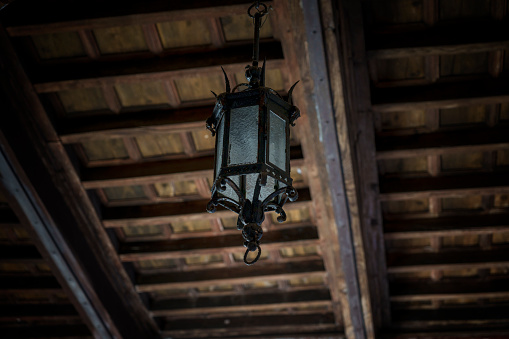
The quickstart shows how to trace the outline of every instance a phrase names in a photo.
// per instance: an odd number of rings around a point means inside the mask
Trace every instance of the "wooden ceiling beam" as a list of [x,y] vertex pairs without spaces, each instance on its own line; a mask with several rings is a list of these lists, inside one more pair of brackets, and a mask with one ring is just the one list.
[[[151,205],[122,207],[113,207],[103,208],[102,217],[103,215],[103,225],[106,227],[120,227],[138,225],[148,225],[163,224],[178,220],[197,220],[205,218],[210,219],[215,219],[234,215],[233,212],[224,209],[218,210],[212,214],[206,212],[206,206],[209,200],[198,200],[179,203],[163,203]],[[295,202],[291,202],[285,205],[285,210],[307,206],[311,200],[311,197],[308,189],[298,189],[299,199]]]
[[56,278],[52,276],[0,276],[0,290],[15,290],[19,291],[28,290],[60,290],[61,287]]
[[443,250],[435,253],[410,253],[388,252],[387,257],[388,273],[416,272],[435,269],[440,270],[457,269],[466,268],[464,269],[506,267],[509,265],[509,251],[506,249],[500,249],[481,251],[476,251],[469,249],[450,251]]
[[491,234],[501,232],[509,232],[509,216],[506,212],[502,214],[488,214],[448,217],[417,219],[409,219],[398,221],[385,221],[384,226],[385,231],[384,236],[385,239],[405,239],[434,237],[451,236],[461,236],[472,235]]
[[505,278],[499,279],[470,279],[458,279],[449,281],[427,282],[420,283],[410,282],[406,283],[402,282],[396,282],[390,283],[391,301],[407,302],[425,300],[446,300],[480,298],[505,298],[509,297],[509,279]]
[[[221,74],[221,65],[230,77],[235,73],[244,71],[245,66],[250,62],[249,57],[252,53],[252,44],[236,46],[231,46],[205,53],[200,53],[180,55],[173,55],[162,58],[155,58],[119,61],[82,63],[62,63],[47,65],[28,65],[27,70],[34,85],[35,90],[39,93],[43,93],[74,89],[109,86],[121,83],[132,83],[162,81],[167,81],[179,77],[195,77],[200,74]],[[260,48],[267,59],[266,65],[267,69],[279,69],[285,67],[284,56],[279,42],[272,41],[260,43]]]
[[[106,3],[99,1],[89,1],[86,5],[76,1],[71,1],[68,5],[64,3],[59,4],[59,10],[55,11],[52,6],[42,6],[33,0],[29,5],[25,5],[25,10],[19,12],[24,14],[12,18],[8,22],[7,30],[10,36],[22,36],[53,33],[131,25],[150,24],[168,21],[207,19],[211,17],[222,17],[245,14],[248,6],[253,2],[246,0],[236,1],[230,0],[214,1],[214,7],[208,1],[172,1],[171,6],[162,1],[146,1],[142,4],[134,2],[116,1],[110,1]],[[271,0],[265,3],[271,4]]]
[[456,54],[465,53],[477,53],[508,49],[509,47],[509,28],[507,22],[499,22],[487,21],[489,22],[478,23],[474,25],[462,23],[448,24],[426,27],[426,29],[395,33],[375,33],[368,35],[367,44],[367,53],[369,58],[374,59],[380,59],[399,58],[423,56]]
[[37,339],[50,338],[72,338],[81,339],[90,338],[91,334],[86,325],[70,324],[46,325],[34,324],[29,327],[21,326],[1,327],[2,336],[6,338],[28,339],[39,338]]
[[207,287],[213,285],[227,285],[252,283],[257,281],[282,280],[288,280],[293,278],[312,277],[324,277],[326,274],[322,259],[307,261],[284,263],[277,263],[247,267],[238,267],[214,269],[206,269],[191,271],[166,273],[157,273],[139,276],[136,280],[136,288],[138,292],[149,292],[166,289],[179,288]]
[[[81,174],[81,180],[84,188],[89,189],[130,185],[135,185],[152,184],[156,182],[163,182],[193,180],[203,178],[213,178],[213,172],[214,156],[206,156],[208,157],[193,158],[152,162],[148,163],[105,167],[87,168],[82,169]],[[300,146],[292,146],[290,150],[291,166],[303,166],[303,156]]]
[[472,174],[449,176],[431,177],[400,179],[386,179],[380,182],[380,193],[379,197],[381,201],[413,199],[435,197],[448,197],[462,195],[486,195],[501,194],[509,192],[509,174],[504,172],[495,172],[487,174]]
[[[166,321],[164,327],[163,334],[168,335],[179,336],[183,338],[197,338],[210,336],[212,334],[218,337],[226,336],[264,334],[266,333],[271,334],[281,333],[285,334],[292,333],[303,334],[307,332],[340,331],[340,325],[334,324],[334,317],[332,313],[325,314],[305,315],[258,316],[232,316],[221,318],[216,318],[208,319],[204,318],[194,319],[182,319]],[[199,330],[196,325],[197,320],[200,324]]]
[[44,260],[43,259],[36,247],[33,245],[0,245],[0,257],[4,262],[4,260],[12,262],[15,261],[21,261],[28,262],[32,261],[41,262]]
[[[193,238],[152,242],[132,242],[121,244],[119,251],[119,257],[123,261],[150,260],[168,258],[180,258],[192,255],[204,255],[235,252],[239,250],[239,234],[202,238]],[[281,230],[274,229],[264,233],[262,242],[264,250],[278,249],[282,246],[298,246],[319,245],[319,240],[316,227],[312,226],[306,226],[297,228]]]
[[61,321],[63,322],[71,320],[80,320],[80,316],[72,304],[2,304],[0,311],[0,322],[30,322],[35,321],[39,322],[50,321]]
[[109,115],[97,117],[62,119],[57,121],[57,129],[60,139],[64,144],[84,142],[94,140],[114,138],[135,137],[140,135],[153,134],[164,134],[180,132],[186,132],[201,129],[205,129],[205,122],[213,110],[213,105],[198,107],[173,109],[163,110],[147,110],[139,112],[128,113],[124,113],[120,115]]
[[161,300],[150,307],[150,312],[152,316],[163,317],[176,317],[193,315],[198,316],[205,314],[233,314],[241,312],[261,312],[291,308],[320,307],[330,308],[331,304],[329,290],[324,288],[314,290],[287,292],[265,293],[249,295],[241,295],[210,297],[201,297],[194,299],[175,299]]
[[485,128],[483,129],[452,131],[400,136],[389,136],[377,138],[377,154],[376,156],[378,160],[387,159],[395,159],[424,156],[446,154],[480,152],[492,151],[504,149],[509,149],[509,128]]
[[472,105],[483,105],[509,102],[509,78],[498,78],[494,79],[481,79],[473,81],[464,81],[456,83],[450,82],[439,82],[430,85],[386,88],[376,88],[372,89],[372,100],[373,110],[377,112],[388,112],[403,111],[436,108],[451,108]]

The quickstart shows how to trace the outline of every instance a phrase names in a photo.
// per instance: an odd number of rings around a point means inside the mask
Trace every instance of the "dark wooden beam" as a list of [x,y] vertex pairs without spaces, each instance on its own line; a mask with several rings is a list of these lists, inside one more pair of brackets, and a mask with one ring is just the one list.
[[[219,209],[213,214],[206,213],[206,206],[209,200],[198,200],[179,203],[163,203],[151,205],[103,208],[103,225],[106,227],[121,227],[133,225],[147,225],[162,224],[185,218],[189,220],[196,220],[205,218],[210,219],[214,219],[233,215],[233,213],[225,209]],[[295,202],[286,204],[284,209],[298,208],[304,205],[308,205],[311,200],[310,194],[308,189],[298,189],[299,199]]]
[[11,36],[21,36],[71,31],[138,24],[147,24],[170,21],[204,19],[234,15],[244,14],[251,1],[247,0],[223,0],[215,1],[213,5],[208,1],[201,0],[190,2],[182,0],[173,0],[170,7],[163,1],[154,0],[146,1],[142,4],[135,1],[121,1],[117,0],[106,3],[98,0],[92,0],[86,5],[76,1],[60,3],[57,11],[54,6],[34,1],[25,1],[22,8],[20,4],[12,7],[12,16],[6,20],[7,30]]
[[429,27],[425,29],[408,31],[396,33],[378,33],[374,32],[368,35],[367,43],[368,55],[371,58],[380,59],[414,57],[421,56],[487,52],[506,49],[509,47],[509,27],[507,22],[498,22],[489,21],[475,24],[465,24],[457,23],[453,25],[440,25]]
[[504,278],[498,279],[458,279],[447,281],[440,281],[432,283],[428,281],[420,283],[412,282],[399,282],[390,283],[391,301],[401,301],[434,300],[450,300],[468,298],[507,298],[509,295],[509,279]]
[[2,304],[0,311],[0,322],[27,322],[38,321],[42,322],[51,320],[64,322],[70,320],[79,320],[80,316],[72,304]]
[[280,264],[277,263],[247,267],[240,267],[221,269],[206,269],[191,271],[167,273],[158,273],[143,275],[138,277],[136,287],[139,292],[147,292],[166,289],[177,288],[188,288],[217,285],[226,284],[241,284],[259,281],[276,280],[287,280],[292,278],[303,277],[319,276],[323,277],[326,273],[322,260],[313,260],[311,261],[305,261]]
[[[201,178],[213,178],[213,172],[214,156],[173,160],[127,165],[91,168],[84,168],[81,172],[81,180],[84,188],[88,189],[129,185],[139,185],[165,181],[167,182],[174,181],[194,180]],[[296,166],[303,163],[303,156],[300,146],[293,146],[290,150],[291,165]]]
[[509,102],[509,79],[505,78],[499,78],[495,79],[481,79],[473,81],[463,81],[459,83],[443,82],[438,82],[431,85],[387,88],[374,88],[372,91],[372,98],[373,110],[377,112],[384,112],[403,111],[419,109],[440,108],[440,107],[449,108],[471,105],[483,105],[498,103]]
[[2,51],[0,58],[0,98],[5,114],[0,115],[0,155],[2,187],[11,198],[17,215],[32,233],[32,238],[37,241],[38,249],[48,261],[57,277],[94,335],[106,338],[117,336],[128,338],[159,338],[159,333],[155,323],[147,314],[143,305],[121,263],[98,217],[97,213],[81,185],[74,169],[47,116],[12,47],[5,31],[0,28],[0,44]]
[[500,150],[509,148],[509,128],[485,128],[483,129],[454,131],[398,136],[390,136],[380,137],[376,139],[377,155],[377,159],[395,159],[411,157],[457,153],[480,152]]
[[490,214],[459,216],[434,218],[395,220],[385,221],[384,226],[385,234],[384,239],[405,239],[429,237],[456,236],[490,234],[509,231],[509,215],[505,213],[503,214]]
[[0,245],[0,259],[8,261],[26,261],[24,262],[36,261],[41,262],[42,257],[36,247],[32,245]]
[[55,277],[49,276],[17,276],[19,277],[11,276],[0,276],[0,290],[16,290],[20,291],[27,290],[57,290],[61,289],[60,285]]
[[15,326],[9,327],[5,327],[1,329],[2,335],[6,338],[28,339],[33,338],[75,338],[79,339],[92,337],[86,325],[66,324],[60,324],[58,325],[32,325],[28,327]]
[[57,131],[62,142],[66,144],[71,143],[75,143],[99,139],[133,137],[145,134],[164,134],[202,129],[205,129],[205,121],[211,114],[214,106],[205,106],[203,107],[198,107],[162,110],[152,110],[130,113],[124,113],[121,115],[112,115],[82,118],[64,119],[57,121]]
[[[179,258],[192,255],[202,255],[211,254],[228,253],[239,250],[239,234],[232,234],[230,235],[202,238],[193,238],[172,240],[168,241],[146,242],[133,242],[125,243],[120,246],[119,253],[120,258],[124,261],[145,260],[168,258]],[[262,242],[264,251],[278,248],[282,246],[294,246],[319,245],[319,240],[317,230],[315,226],[307,226],[297,228],[281,230],[275,229],[264,233]]]
[[161,300],[150,307],[150,311],[153,316],[162,317],[170,317],[199,316],[205,314],[232,314],[240,312],[261,312],[269,310],[279,310],[289,308],[322,307],[330,307],[331,301],[328,289],[323,288],[314,290],[289,292],[264,293],[249,295],[234,295],[226,296],[189,298]]
[[197,338],[210,336],[211,334],[217,337],[241,335],[247,336],[259,334],[275,334],[279,333],[286,334],[290,333],[303,334],[307,332],[313,332],[338,331],[341,327],[338,325],[334,324],[334,317],[332,313],[320,315],[295,315],[267,316],[235,316],[222,318],[200,319],[200,328],[196,327],[196,319],[166,321],[164,327],[163,334],[177,336],[184,338]]
[[[38,93],[45,93],[77,88],[98,87],[127,82],[154,81],[165,81],[184,75],[195,76],[199,73],[213,73],[220,74],[222,65],[229,75],[243,70],[248,59],[246,57],[252,53],[252,44],[229,47],[205,53],[174,55],[162,58],[116,61],[96,63],[61,63],[41,66],[37,65],[29,65],[27,71]],[[266,68],[274,69],[283,67],[284,63],[282,50],[279,42],[266,42],[259,45],[267,59]]]
[[384,201],[389,200],[399,200],[432,197],[448,197],[460,194],[481,195],[486,195],[499,194],[509,192],[509,174],[504,172],[497,172],[486,174],[473,174],[449,176],[434,177],[399,179],[385,179],[380,184],[380,199]]
[[448,251],[444,250],[434,253],[410,253],[388,252],[387,257],[388,273],[409,272],[415,272],[419,271],[437,269],[441,270],[448,269],[475,268],[482,268],[505,267],[509,264],[509,251],[506,249],[501,249],[481,251],[476,251],[469,249],[464,250]]

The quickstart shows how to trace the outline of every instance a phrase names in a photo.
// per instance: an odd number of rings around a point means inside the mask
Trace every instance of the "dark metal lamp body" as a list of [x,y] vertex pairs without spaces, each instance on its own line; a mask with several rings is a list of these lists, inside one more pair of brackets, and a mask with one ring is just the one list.
[[[291,93],[295,85],[289,90],[289,102],[284,101],[275,91],[264,86],[264,78],[265,66],[259,69],[257,58],[257,31],[261,17],[260,12],[252,16],[255,20],[255,44],[253,65],[246,66],[246,74],[249,84],[242,84],[247,87],[244,91],[235,92],[240,85],[230,91],[229,81],[225,74],[226,92],[216,96],[217,100],[212,116],[207,120],[207,126],[212,132],[213,137],[217,133],[214,178],[211,199],[206,208],[211,213],[215,212],[216,206],[220,205],[238,214],[237,228],[241,230],[245,240],[244,245],[247,249],[243,261],[249,265],[257,261],[261,254],[259,243],[263,233],[261,226],[266,211],[274,211],[279,214],[278,221],[282,222],[287,219],[283,207],[287,200],[294,201],[298,198],[297,191],[293,188],[290,173],[290,127],[299,116],[299,111],[291,102]],[[256,257],[252,262],[247,261],[248,252],[259,250]]]

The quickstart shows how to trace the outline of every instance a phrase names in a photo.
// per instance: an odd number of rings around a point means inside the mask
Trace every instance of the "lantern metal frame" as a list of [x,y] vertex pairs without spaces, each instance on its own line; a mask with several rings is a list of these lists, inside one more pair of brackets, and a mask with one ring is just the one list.
[[[216,103],[212,114],[205,124],[214,136],[221,127],[221,142],[216,137],[216,150],[214,176],[214,180],[211,191],[211,199],[207,205],[207,211],[211,213],[215,212],[217,206],[221,206],[238,214],[237,228],[242,231],[245,249],[244,262],[248,265],[255,263],[261,256],[260,240],[263,234],[261,225],[265,217],[264,212],[274,211],[279,214],[277,220],[283,223],[286,219],[286,214],[282,207],[288,200],[293,201],[297,200],[298,194],[296,190],[292,185],[293,180],[290,176],[290,154],[289,150],[290,128],[300,115],[299,109],[292,104],[292,93],[296,83],[288,91],[288,103],[274,90],[265,86],[265,60],[262,67],[258,67],[259,49],[259,33],[262,17],[268,14],[269,7],[258,1],[249,6],[248,14],[254,21],[255,27],[253,49],[253,64],[246,66],[246,77],[249,83],[238,84],[232,91],[226,72],[222,68],[225,79],[226,91],[218,96],[213,92],[216,98]],[[229,165],[230,123],[232,111],[236,109],[248,108],[258,106],[258,138],[256,162],[245,164],[239,164]],[[285,122],[285,169],[281,168],[275,164],[269,153],[268,148],[271,142],[270,121],[274,115]],[[246,175],[257,174],[253,197],[253,201],[246,197]],[[259,199],[262,188],[267,185],[268,178],[273,178],[274,185],[274,191],[262,200]],[[230,187],[237,197],[238,201],[222,194]],[[247,260],[249,252],[258,250],[256,258],[251,261]],[[239,176],[239,185],[230,178],[231,176]],[[238,91],[242,87],[246,88]],[[250,13],[255,10],[254,14]]]

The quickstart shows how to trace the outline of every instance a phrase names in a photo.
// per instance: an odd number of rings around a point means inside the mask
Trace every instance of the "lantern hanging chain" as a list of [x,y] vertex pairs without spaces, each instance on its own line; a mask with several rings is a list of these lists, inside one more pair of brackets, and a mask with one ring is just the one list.
[[[268,7],[263,3],[259,1],[255,1],[248,9],[248,13],[249,17],[253,19],[254,23],[254,30],[253,53],[253,66],[256,67],[258,66],[259,56],[259,47],[260,33],[260,29],[263,25],[261,22],[261,18],[268,14]],[[254,8],[256,11],[253,15],[252,11]]]

